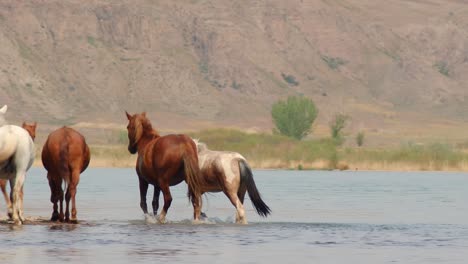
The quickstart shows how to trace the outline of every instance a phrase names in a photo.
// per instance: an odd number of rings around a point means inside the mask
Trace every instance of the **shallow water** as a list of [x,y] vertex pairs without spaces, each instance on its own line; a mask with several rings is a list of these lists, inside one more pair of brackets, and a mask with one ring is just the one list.
[[[164,225],[154,224],[154,219],[144,217],[139,207],[138,181],[133,169],[90,169],[82,175],[78,188],[77,201],[79,224],[50,224],[43,220],[50,217],[52,205],[49,201],[49,189],[44,170],[35,168],[29,173],[25,187],[25,214],[29,222],[18,229],[4,223],[0,224],[0,263],[61,263],[65,261],[73,263],[137,263],[167,261],[171,263],[401,263],[465,263],[468,255],[468,173],[429,173],[288,171],[254,171],[256,183],[265,201],[273,209],[273,214],[265,219],[256,215],[247,197],[246,206],[249,225],[245,226],[233,224],[236,212],[223,194],[210,194],[204,200],[204,210],[209,218],[202,224],[191,224],[192,208],[186,199],[186,184],[171,188],[174,200],[168,214],[169,223]],[[0,202],[0,218],[4,218],[4,203]],[[147,201],[150,208],[151,200],[150,194]]]

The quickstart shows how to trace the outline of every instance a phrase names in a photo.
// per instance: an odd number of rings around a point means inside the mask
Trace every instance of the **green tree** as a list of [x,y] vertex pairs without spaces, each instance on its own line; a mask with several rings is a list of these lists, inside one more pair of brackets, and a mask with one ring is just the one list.
[[300,140],[301,139],[310,133],[312,124],[316,118],[318,111],[315,105],[311,99],[301,96],[289,96],[285,101],[281,100],[273,104],[271,112],[274,123],[278,132],[289,137],[292,137]]
[[331,137],[339,144],[343,143],[343,135],[342,131],[346,125],[346,123],[349,119],[349,116],[342,114],[336,114],[334,119],[329,123],[329,125],[331,132]]
[[364,139],[365,135],[363,131],[362,131],[358,132],[358,133],[356,137],[356,143],[360,148],[364,143]]

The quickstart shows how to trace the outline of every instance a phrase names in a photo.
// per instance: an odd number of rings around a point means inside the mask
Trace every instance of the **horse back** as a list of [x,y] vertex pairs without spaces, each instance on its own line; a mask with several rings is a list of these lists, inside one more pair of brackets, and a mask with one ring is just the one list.
[[44,145],[42,153],[42,159],[44,167],[48,170],[54,170],[58,171],[64,164],[72,170],[75,169],[79,169],[81,173],[87,168],[90,158],[90,152],[83,136],[73,128],[63,127],[52,132],[48,137]]
[[200,170],[204,180],[207,184],[206,188],[210,191],[215,190],[219,187],[225,186],[218,190],[225,189],[227,184],[234,184],[238,185],[240,182],[240,177],[239,160],[246,160],[242,155],[236,152],[222,151],[214,151],[206,149],[198,153],[199,163]]
[[0,129],[0,162],[6,161],[7,160],[11,157],[12,157],[16,150],[17,144],[17,136],[6,126],[5,126]]
[[[192,140],[188,136],[181,134],[172,134],[160,137],[155,140],[154,141],[150,148],[148,148],[145,154],[145,163],[151,163],[155,168],[162,169],[176,166],[179,164],[181,164],[184,156],[195,158],[198,162],[197,152],[196,147]],[[146,159],[151,158],[151,161]]]
[[[25,157],[25,159],[21,158],[23,160],[27,163],[27,162],[32,163],[31,159],[34,159],[34,144],[32,140],[27,131],[22,128],[18,126],[12,125],[8,125],[0,127],[0,163],[2,163],[9,159],[15,155],[18,157]],[[27,164],[24,165],[29,168],[30,166],[26,166]]]

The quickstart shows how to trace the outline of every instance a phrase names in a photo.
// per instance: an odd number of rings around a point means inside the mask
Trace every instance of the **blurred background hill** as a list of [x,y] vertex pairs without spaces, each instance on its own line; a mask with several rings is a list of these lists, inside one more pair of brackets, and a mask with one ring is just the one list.
[[320,111],[311,136],[328,135],[328,122],[337,113],[344,113],[352,117],[347,133],[366,132],[366,143],[375,146],[398,144],[404,139],[464,141],[468,125],[468,3],[460,0],[433,1],[429,0],[349,0],[233,1],[223,0],[209,1],[197,0],[177,1],[123,0],[119,1],[43,0],[26,1],[4,0],[0,2],[0,103],[9,105],[8,119],[12,122],[37,121],[41,137],[60,125],[72,125],[94,136],[92,142],[103,143],[119,137],[126,124],[124,109],[133,112],[147,111],[155,127],[164,132],[187,131],[218,127],[227,127],[256,132],[271,131],[273,126],[270,114],[271,105],[277,100],[292,95],[304,95],[313,99]]

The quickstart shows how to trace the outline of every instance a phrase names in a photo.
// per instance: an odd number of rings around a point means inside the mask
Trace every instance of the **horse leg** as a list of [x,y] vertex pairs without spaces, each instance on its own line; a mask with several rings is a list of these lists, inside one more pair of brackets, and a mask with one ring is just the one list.
[[160,186],[161,191],[162,191],[164,199],[164,204],[163,209],[161,212],[161,213],[158,218],[158,222],[163,223],[167,222],[166,221],[166,215],[169,208],[172,202],[172,198],[168,184],[164,184],[166,185]]
[[[79,170],[76,170],[72,172],[72,179],[70,184],[69,187],[70,196],[72,203],[71,217],[70,222],[73,223],[77,223],[77,218],[76,201],[75,197],[76,199],[77,186],[79,182],[80,172]],[[68,206],[68,201],[67,203],[67,208]],[[68,214],[68,209],[67,212]]]
[[25,219],[24,218],[23,211],[24,213],[24,193],[23,188],[24,190],[24,183],[22,187],[21,185],[20,194],[20,218],[23,223]]
[[67,189],[65,195],[65,222],[69,222],[70,220],[69,206],[71,195],[70,191],[71,189],[71,185],[70,183],[67,187]]
[[5,203],[6,201],[7,209],[7,213],[9,218],[11,219],[12,217],[12,210],[11,197],[7,194],[6,187],[6,180],[1,183],[0,182],[0,187],[4,197]]
[[247,191],[246,187],[240,187],[237,193],[237,195],[241,203],[243,204],[244,202],[245,195]]
[[153,213],[154,217],[155,215],[156,217],[157,213],[159,206],[159,202],[160,190],[159,186],[154,186],[154,191],[152,203]]
[[200,221],[201,211],[202,206],[201,197],[198,197],[194,196],[192,200],[192,204],[194,209],[194,220],[195,222]]
[[[47,175],[51,192],[51,196],[50,200],[52,204],[53,202],[53,212],[51,217],[51,221],[57,221],[59,220],[58,203],[60,192],[58,189],[57,184],[57,180],[52,176],[54,176],[52,173],[48,172]],[[59,183],[59,187],[61,184],[62,183]]]
[[59,221],[62,222],[64,221],[63,200],[64,202],[64,190],[62,188],[62,180],[60,180],[60,184],[57,184],[56,186],[57,188],[57,192],[59,204],[60,213],[59,211]]
[[146,199],[148,187],[148,182],[141,177],[139,177],[139,181],[140,199],[140,206],[143,211],[145,215],[148,214]]
[[15,225],[21,225],[24,220],[23,214],[21,210],[21,197],[20,195],[21,189],[24,183],[25,173],[25,172],[18,170],[16,173],[16,178],[15,176],[14,180],[10,180],[10,183],[12,191],[12,208],[13,212],[12,219],[13,220]]
[[203,203],[203,199],[202,199],[204,192],[202,192],[201,195],[199,202],[200,210],[200,218],[205,219],[207,218],[207,215],[202,211]]
[[235,207],[237,211],[236,214],[236,223],[245,224],[247,224],[247,221],[245,215],[245,211],[243,205],[241,201],[235,192],[226,192],[226,196],[228,197],[231,202]]

